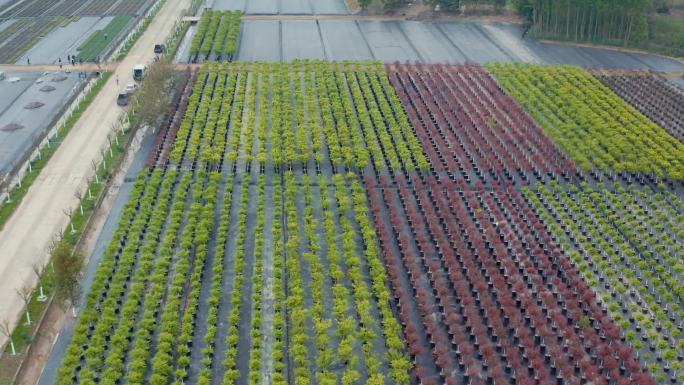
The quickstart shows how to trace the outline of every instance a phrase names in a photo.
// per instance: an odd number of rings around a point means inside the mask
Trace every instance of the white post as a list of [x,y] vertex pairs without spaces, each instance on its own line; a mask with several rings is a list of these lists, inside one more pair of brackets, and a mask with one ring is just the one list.
[[26,315],[27,321],[27,325],[31,325],[32,324],[29,311],[27,306]]
[[15,346],[13,341],[14,340],[10,338],[10,344],[12,353],[11,353],[13,356],[17,355],[15,348]]
[[88,187],[88,196],[91,201],[93,198],[90,187]]
[[39,288],[40,292],[40,294],[38,298],[37,297],[38,301],[43,302],[46,300],[47,300],[47,296],[44,295],[43,287],[42,283]]
[[71,233],[75,233],[76,231],[75,229],[72,221],[70,221]]
[[32,166],[30,161],[29,160],[28,167],[28,172],[31,173],[32,171]]
[[83,206],[82,203],[80,203],[79,207],[80,209],[80,213],[82,217],[84,214]]
[[72,314],[75,319],[77,317],[76,306],[72,306]]

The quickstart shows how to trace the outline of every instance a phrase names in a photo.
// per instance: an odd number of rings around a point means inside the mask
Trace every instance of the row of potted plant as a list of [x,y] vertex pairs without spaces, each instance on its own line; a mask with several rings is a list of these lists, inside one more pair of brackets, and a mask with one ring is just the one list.
[[215,225],[214,221],[215,209],[218,197],[218,186],[222,178],[222,173],[199,171],[199,177],[205,179],[193,186],[198,197],[200,217],[194,233],[193,244],[194,259],[192,270],[188,284],[182,318],[181,334],[178,336],[175,354],[175,364],[172,383],[180,384],[187,380],[189,367],[191,363],[191,350],[195,329],[195,325],[204,275],[204,264],[209,252],[210,239],[214,234]]
[[[357,343],[357,337],[359,333],[357,323],[354,317],[354,308],[350,290],[345,283],[346,277],[343,259],[343,253],[340,249],[339,232],[339,217],[336,205],[336,197],[330,186],[330,182],[328,178],[322,175],[317,178],[320,195],[320,203],[324,221],[325,243],[327,247],[326,261],[327,259],[330,279],[330,289],[333,299],[332,313],[334,317],[335,332],[334,337],[336,342],[339,347],[336,351],[331,363],[329,357],[325,357],[318,366],[331,366],[338,362],[344,362],[346,377],[351,379],[358,371],[359,361],[350,359],[349,355],[350,351]],[[329,378],[335,378],[338,373],[330,373]]]
[[210,104],[206,122],[200,131],[202,134],[201,144],[199,144],[200,160],[204,163],[215,167],[222,164],[225,149],[226,137],[229,123],[232,116],[230,109],[233,98],[237,75],[232,73],[219,72],[215,83],[214,94],[210,100]]
[[228,160],[233,163],[238,159],[238,155],[240,150],[241,134],[243,130],[243,111],[245,107],[247,84],[248,79],[247,74],[236,69],[238,76],[238,81],[237,88],[235,91],[233,112],[231,113],[232,119],[231,118],[230,141],[229,140],[230,147],[227,156]]
[[[209,72],[207,68],[203,67],[198,73],[196,82],[193,88],[192,94],[190,95],[186,112],[178,129],[172,149],[169,155],[170,161],[174,164],[180,164],[185,156],[193,126],[193,122],[199,113],[199,109],[202,102],[211,97],[213,89],[204,88],[209,78]],[[203,109],[204,113],[206,114],[206,109]]]
[[[338,362],[338,357],[341,362],[347,362],[344,377],[350,380],[353,376],[350,372],[354,370],[358,363],[348,361],[341,349],[334,350],[334,339],[340,339],[340,347],[345,345],[353,339],[354,333],[340,327],[333,329],[333,317],[337,316],[337,326],[344,324],[344,314],[349,302],[343,302],[346,306],[340,306],[340,302],[334,302],[338,300],[347,301],[347,297],[338,297],[333,299],[333,309],[325,309],[324,298],[333,292],[328,290],[337,279],[328,279],[328,271],[333,272],[339,266],[331,267],[326,271],[323,261],[332,262],[337,257],[337,242],[331,245],[327,243],[327,237],[325,243],[327,253],[325,255],[323,246],[319,240],[319,231],[323,230],[314,210],[315,201],[311,177],[307,174],[302,174],[301,180],[304,211],[302,215],[306,246],[306,250],[302,255],[308,268],[310,278],[309,282],[313,303],[310,309],[310,317],[313,323],[314,335],[312,339],[316,350],[316,366],[315,377],[320,384],[337,384],[339,379],[334,367]],[[344,287],[342,295],[347,292]],[[334,258],[327,258],[332,254]],[[338,284],[337,289],[341,289]]]
[[[346,177],[350,189],[353,205],[353,215],[359,227],[359,231],[362,238],[367,266],[373,297],[376,302],[381,317],[382,329],[387,350],[386,360],[389,362],[391,379],[393,384],[410,384],[409,370],[413,367],[406,355],[406,349],[402,334],[402,328],[395,315],[391,306],[392,296],[388,285],[389,281],[384,264],[380,256],[380,251],[375,230],[370,218],[366,192],[363,186],[356,175],[350,173]],[[380,376],[376,376],[377,384],[383,383]]]
[[284,173],[284,199],[285,243],[284,247],[287,293],[287,323],[289,330],[288,351],[292,363],[289,367],[292,373],[295,384],[304,385],[309,384],[312,373],[310,369],[310,358],[308,344],[311,338],[306,323],[308,312],[304,304],[304,285],[299,258],[301,243],[299,232],[299,223],[296,202],[298,190],[294,175],[291,170]]
[[218,330],[219,307],[224,293],[224,259],[230,224],[230,216],[232,204],[233,181],[234,175],[228,174],[225,181],[225,188],[222,208],[218,227],[216,231],[216,244],[214,252],[212,267],[212,279],[208,302],[207,319],[207,329],[203,337],[205,346],[202,350],[202,354],[201,367],[198,373],[197,385],[209,385],[212,383],[213,373],[214,352]]
[[266,178],[264,174],[260,174],[258,184],[259,193],[257,214],[257,222],[254,237],[255,241],[254,260],[252,279],[252,305],[251,336],[251,342],[249,382],[250,385],[257,385],[262,383],[263,337],[263,315],[264,281],[264,248],[266,247],[264,236],[266,216],[265,208],[266,200],[265,190]]
[[249,241],[247,231],[247,220],[249,207],[250,193],[250,184],[251,176],[246,174],[241,177],[241,185],[242,189],[240,197],[240,205],[238,217],[238,233],[234,257],[234,280],[230,303],[231,309],[228,321],[228,334],[226,338],[226,349],[224,353],[223,365],[225,369],[223,380],[223,384],[235,384],[239,379],[242,373],[237,369],[238,351],[238,343],[240,339],[239,325],[242,316],[243,300],[243,295],[246,285],[246,277],[244,272],[247,265],[245,251],[246,242]]
[[[272,286],[273,290],[274,310],[272,328],[273,332],[273,343],[271,347],[271,357],[267,357],[267,360],[271,360],[273,371],[271,374],[271,380],[274,385],[284,385],[288,383],[287,374],[287,348],[288,344],[287,337],[287,315],[288,307],[284,279],[285,274],[284,270],[285,264],[283,232],[283,219],[284,207],[282,193],[282,186],[280,178],[274,178],[273,185],[273,192],[274,208],[272,234],[274,242],[273,251],[273,282]],[[275,114],[273,118],[275,121]]]

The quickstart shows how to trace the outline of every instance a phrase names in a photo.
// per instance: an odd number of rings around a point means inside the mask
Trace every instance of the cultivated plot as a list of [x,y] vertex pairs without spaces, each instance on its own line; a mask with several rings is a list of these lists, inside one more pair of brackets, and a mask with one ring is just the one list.
[[67,64],[67,55],[75,55],[79,53],[78,49],[91,35],[95,31],[103,29],[112,21],[113,17],[82,17],[82,18],[57,28],[17,59],[16,64],[27,64],[27,59],[34,64],[57,64],[61,58],[62,63]]
[[[303,383],[315,378],[318,383],[408,384],[410,364],[403,347],[402,329],[393,312],[391,295],[360,178],[345,170],[381,167],[385,174],[400,166],[414,167],[412,162],[425,162],[405,116],[387,102],[396,98],[381,66],[332,66],[322,63],[307,64],[206,66],[197,74],[193,93],[179,104],[186,116],[161,136],[154,164],[165,165],[147,170],[140,177],[98,271],[59,374],[59,384],[105,381],[183,381],[187,383]],[[377,143],[394,146],[388,162]]]
[[506,90],[523,104],[544,129],[577,164],[582,170],[589,171],[596,169],[607,172],[637,172],[675,179],[684,179],[684,144],[628,104],[585,70],[575,67],[529,66],[522,65],[496,64],[488,67]]
[[684,354],[682,294],[681,276],[684,271],[680,257],[684,249],[684,201],[673,192],[639,184],[625,186],[621,183],[611,184],[600,183],[594,188],[588,184],[563,186],[553,182],[539,185],[536,189],[524,189],[525,200],[531,204],[558,237],[561,247],[572,259],[579,272],[594,289],[605,310],[624,332],[624,338],[635,350],[659,384],[680,383],[684,376],[680,370]]
[[665,78],[646,72],[629,72],[595,71],[591,73],[598,78],[607,86],[626,101],[678,139],[684,142],[684,90],[669,82]]
[[[155,0],[122,0],[115,2],[107,0],[84,0],[64,1],[22,0],[10,7],[0,7],[0,20],[3,20],[0,26],[0,63],[26,63],[30,61],[34,64],[53,64],[60,58],[65,62],[68,55],[76,55],[84,38],[98,39],[93,47],[85,47],[86,51],[95,47],[98,51],[84,56],[84,60],[91,60],[96,57],[117,38],[120,33],[133,25],[127,21],[143,16]],[[114,17],[115,22],[106,25],[100,20],[96,26],[90,17]],[[35,45],[43,40],[43,44]],[[109,34],[105,40],[105,33]]]
[[[676,261],[681,245],[682,189],[656,184],[641,174],[609,177],[617,183],[603,184],[600,172],[579,185],[571,162],[530,116],[481,67],[389,66],[390,78],[429,157],[429,172],[388,175],[366,173],[364,181],[370,197],[371,209],[406,335],[409,353],[415,364],[414,373],[420,383],[580,384],[585,382],[627,384],[673,384],[681,382],[683,351],[678,280],[680,272]],[[511,66],[511,74],[523,75],[525,67]],[[597,99],[600,92],[584,91]],[[606,97],[615,97],[609,90],[603,90]]]
[[240,18],[242,14],[238,11],[205,11],[202,16],[198,25],[194,32],[193,39],[190,46],[190,60],[193,62],[202,62],[207,60],[220,61],[230,61],[237,49],[241,23]]

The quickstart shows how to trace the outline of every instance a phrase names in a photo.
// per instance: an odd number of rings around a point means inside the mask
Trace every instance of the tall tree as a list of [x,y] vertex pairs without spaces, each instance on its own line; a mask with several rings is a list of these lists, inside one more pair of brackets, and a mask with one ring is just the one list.
[[80,278],[84,262],[83,255],[79,252],[75,252],[64,240],[58,243],[53,252],[53,262],[55,278],[55,300],[65,309],[71,306],[75,315],[80,296],[81,290]]

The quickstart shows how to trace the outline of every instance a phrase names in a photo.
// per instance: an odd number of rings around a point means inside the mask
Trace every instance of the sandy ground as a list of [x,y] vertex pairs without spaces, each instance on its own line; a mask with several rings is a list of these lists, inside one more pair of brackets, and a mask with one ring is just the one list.
[[[68,218],[63,212],[76,209],[78,203],[75,193],[84,190],[89,177],[93,174],[92,161],[98,162],[101,158],[100,152],[105,146],[112,126],[120,119],[121,111],[115,103],[119,88],[113,75],[72,130],[41,174],[29,190],[23,201],[0,234],[0,293],[7,293],[0,302],[0,319],[8,319],[15,322],[19,319],[23,303],[14,290],[27,283],[36,284],[31,267],[34,263],[46,263],[49,257],[47,249],[52,239],[68,225]],[[175,22],[189,5],[189,0],[167,1],[145,33],[115,71],[122,85],[132,81],[132,68],[135,64],[149,62],[154,58],[153,46],[170,34]],[[6,337],[2,336],[0,346],[6,342]]]

